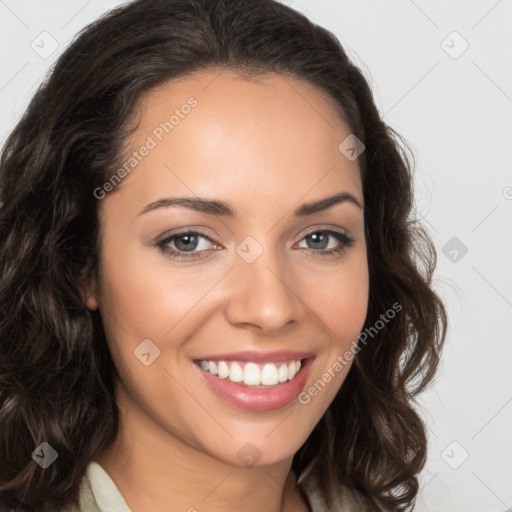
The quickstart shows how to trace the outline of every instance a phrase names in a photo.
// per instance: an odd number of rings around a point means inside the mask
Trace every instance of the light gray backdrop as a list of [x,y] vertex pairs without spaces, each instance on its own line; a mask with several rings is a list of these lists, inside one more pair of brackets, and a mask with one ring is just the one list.
[[[429,461],[421,476],[421,489],[416,510],[422,512],[502,512],[512,507],[512,271],[512,170],[510,152],[512,128],[512,0],[462,1],[395,0],[384,2],[376,0],[282,0],[336,34],[350,55],[365,70],[384,120],[411,141],[416,157],[416,210],[427,226],[439,253],[436,287],[447,304],[450,326],[442,367],[433,387],[420,398],[423,415],[429,427]],[[0,139],[2,144],[48,69],[79,30],[107,10],[123,3],[115,0],[0,0]]]

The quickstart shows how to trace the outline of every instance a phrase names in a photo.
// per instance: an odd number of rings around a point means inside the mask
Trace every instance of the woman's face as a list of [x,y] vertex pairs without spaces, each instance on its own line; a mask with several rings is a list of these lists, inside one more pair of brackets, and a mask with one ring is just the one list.
[[[99,307],[112,356],[121,376],[117,394],[118,403],[133,432],[159,432],[150,442],[157,451],[177,441],[230,464],[273,463],[291,457],[303,444],[328,407],[344,380],[351,364],[335,364],[354,344],[366,318],[369,285],[364,227],[362,186],[357,161],[344,155],[338,146],[352,133],[323,94],[310,84],[272,73],[249,81],[227,71],[220,74],[213,70],[180,79],[150,92],[140,104],[140,123],[130,141],[130,153],[102,190],[98,190],[102,243],[99,282],[89,288],[87,307]],[[171,204],[175,198],[190,198],[189,203]],[[343,194],[338,202],[327,199]]]

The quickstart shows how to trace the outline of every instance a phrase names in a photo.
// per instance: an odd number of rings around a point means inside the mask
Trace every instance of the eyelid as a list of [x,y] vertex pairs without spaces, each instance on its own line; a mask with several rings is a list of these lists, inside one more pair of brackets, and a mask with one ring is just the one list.
[[[320,224],[307,229],[306,231],[302,232],[296,241],[292,242],[290,246],[292,247],[301,242],[308,236],[314,233],[323,232],[329,233],[332,232],[339,234],[346,238],[351,240],[355,240],[349,233],[347,230],[338,226],[326,225]],[[329,236],[333,236],[332,234]]]
[[[157,240],[156,245],[164,245],[173,241],[181,236],[188,234],[203,238],[209,241],[213,245],[217,246],[222,245],[211,238],[211,237],[202,232],[192,228],[182,229],[172,232],[171,234],[165,235]],[[198,252],[204,252],[203,250]]]
[[349,235],[348,231],[344,229],[337,226],[323,225],[318,225],[310,228],[305,232],[301,235],[301,239],[313,233],[325,231],[332,231],[345,235],[349,236]]
[[[186,226],[188,227],[178,228],[162,235],[158,237],[156,243],[160,243],[170,238],[179,237],[179,235],[188,234],[192,234],[199,235],[207,239],[211,242],[217,245],[223,244],[223,242],[215,242],[212,237],[204,232],[203,230],[207,230],[208,228],[201,226]],[[214,236],[219,239],[221,239],[220,235],[215,234]]]

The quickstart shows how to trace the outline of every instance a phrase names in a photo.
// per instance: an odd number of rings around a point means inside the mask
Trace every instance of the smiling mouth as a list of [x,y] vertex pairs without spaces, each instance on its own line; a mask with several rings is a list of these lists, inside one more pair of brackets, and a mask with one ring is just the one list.
[[234,383],[252,388],[258,388],[262,389],[276,387],[288,381],[292,381],[300,372],[305,363],[308,358],[303,359],[292,359],[276,363],[260,363],[244,361],[219,361],[199,360],[193,361],[205,371],[221,379],[230,381]]

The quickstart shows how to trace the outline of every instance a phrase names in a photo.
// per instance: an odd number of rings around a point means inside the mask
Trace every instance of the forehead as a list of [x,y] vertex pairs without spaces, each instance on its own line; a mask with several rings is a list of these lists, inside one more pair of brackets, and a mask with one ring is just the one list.
[[352,131],[343,120],[335,101],[323,91],[306,81],[275,73],[270,73],[248,78],[231,71],[205,70],[164,84],[150,91],[141,98],[133,122],[136,128],[130,139],[128,155],[146,145],[151,148],[123,181],[122,188],[130,189],[143,199],[153,198],[163,183],[172,183],[185,193],[209,193],[220,188],[227,193],[250,188],[254,197],[267,197],[284,187],[296,194],[301,191],[305,193],[321,180],[320,187],[339,189],[341,185],[349,185],[353,194],[360,184],[358,161],[348,161],[337,147]]
[[[203,134],[215,124],[215,131],[226,130],[235,126],[246,133],[251,129],[253,136],[256,132],[263,138],[280,130],[282,137],[272,143],[286,142],[286,135],[290,133],[294,136],[301,134],[310,140],[320,139],[330,146],[331,138],[337,139],[339,134],[351,133],[344,114],[338,104],[327,92],[304,80],[277,73],[265,73],[257,75],[241,75],[235,71],[213,68],[193,73],[165,83],[144,94],[138,102],[133,121],[139,124],[134,138],[155,132],[156,138],[164,137],[169,143],[171,138],[175,138],[191,124],[197,125],[202,122]],[[172,123],[171,130],[159,129],[159,124]],[[187,104],[196,103],[192,110]],[[185,123],[180,122],[186,117],[190,119]],[[165,137],[172,132],[172,137]]]

